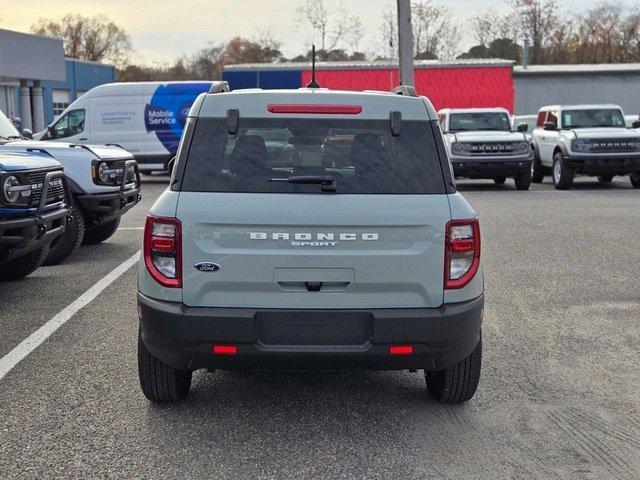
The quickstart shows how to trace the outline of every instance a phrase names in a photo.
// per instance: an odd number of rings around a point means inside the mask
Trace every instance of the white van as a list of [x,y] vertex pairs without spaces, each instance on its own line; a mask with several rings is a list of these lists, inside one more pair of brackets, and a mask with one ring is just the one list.
[[139,165],[140,171],[158,171],[167,170],[167,163],[175,155],[190,108],[198,95],[204,92],[209,92],[214,84],[221,86],[221,82],[203,81],[181,81],[179,82],[143,82],[106,84],[91,89],[66,108],[62,115],[43,131],[34,135],[34,139],[61,141],[76,144],[115,144],[133,154]]

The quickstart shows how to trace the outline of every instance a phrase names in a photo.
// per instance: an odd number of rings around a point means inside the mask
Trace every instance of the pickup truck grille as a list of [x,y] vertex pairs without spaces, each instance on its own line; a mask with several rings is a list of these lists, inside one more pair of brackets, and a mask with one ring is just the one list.
[[634,141],[627,139],[606,139],[601,140],[592,140],[590,143],[589,148],[591,152],[630,152],[634,152],[639,151]]
[[500,143],[473,143],[469,144],[469,152],[472,154],[513,154],[513,142],[502,142]]
[[[29,200],[29,207],[38,207],[41,197],[42,190],[45,177],[48,172],[57,170],[44,170],[40,171],[30,172],[27,174],[27,178],[32,187],[31,194]],[[63,180],[60,176],[51,181],[47,194],[46,205],[52,204],[64,200],[65,194]]]
[[[109,167],[118,170],[116,175],[115,182],[117,185],[121,185],[124,167],[126,160],[122,159],[109,162]],[[126,183],[130,183],[135,181],[135,174],[131,169],[127,175],[127,179]]]

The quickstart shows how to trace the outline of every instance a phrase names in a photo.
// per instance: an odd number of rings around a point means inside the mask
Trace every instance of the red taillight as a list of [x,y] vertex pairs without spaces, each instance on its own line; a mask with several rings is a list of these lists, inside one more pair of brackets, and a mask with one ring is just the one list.
[[181,223],[178,219],[171,217],[160,217],[148,215],[146,220],[144,236],[144,254],[145,266],[154,279],[162,286],[172,288],[180,288],[182,277],[181,246]]
[[362,105],[316,104],[267,104],[267,109],[270,113],[283,114],[358,114],[362,112]]
[[411,345],[393,345],[389,346],[389,354],[392,355],[412,355],[413,353],[413,346]]
[[237,350],[238,350],[236,345],[213,345],[212,348],[212,353],[220,355],[233,355],[237,354]]
[[479,224],[477,219],[472,219],[468,220],[454,220],[449,222],[446,227],[445,254],[445,268],[444,289],[458,289],[464,287],[473,279],[479,268],[481,251],[480,240],[480,233]]

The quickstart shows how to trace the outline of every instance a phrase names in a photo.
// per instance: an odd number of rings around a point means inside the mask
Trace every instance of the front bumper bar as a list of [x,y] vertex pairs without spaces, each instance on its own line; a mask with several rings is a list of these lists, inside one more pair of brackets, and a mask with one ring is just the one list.
[[[136,160],[129,160],[124,165],[121,183],[118,191],[105,193],[87,194],[80,194],[76,196],[76,200],[80,207],[83,213],[90,221],[89,227],[95,226],[107,223],[121,216],[138,203],[141,199],[140,189],[141,181],[138,166]],[[136,177],[135,186],[127,189],[127,177],[130,170],[134,171]]]
[[476,179],[493,178],[505,176],[508,177],[514,177],[531,169],[532,158],[527,157],[516,159],[511,158],[507,159],[498,157],[484,158],[459,158],[451,157],[451,161],[455,176]]
[[640,172],[640,157],[630,157],[612,156],[604,154],[596,157],[592,155],[584,156],[572,154],[573,155],[565,155],[565,159],[571,166],[575,168],[576,172],[588,175],[624,175],[637,172]]
[[[327,369],[359,369],[392,370],[411,369],[442,370],[460,361],[471,353],[479,339],[484,301],[483,296],[467,302],[443,305],[437,308],[353,310],[349,309],[299,310],[188,307],[183,304],[156,300],[138,293],[138,307],[142,339],[146,347],[156,358],[179,370],[196,370],[202,368],[231,370],[240,369],[276,370]],[[212,353],[213,344],[232,344],[237,346],[237,355],[217,355]],[[389,355],[389,345],[413,345],[413,354],[404,356]]]

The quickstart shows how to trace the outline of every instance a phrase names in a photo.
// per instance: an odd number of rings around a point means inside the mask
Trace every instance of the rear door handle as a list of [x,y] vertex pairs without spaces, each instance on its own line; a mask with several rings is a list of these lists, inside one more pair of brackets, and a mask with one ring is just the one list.
[[89,139],[85,137],[81,137],[83,138],[79,138],[78,140],[81,141],[86,141]]

